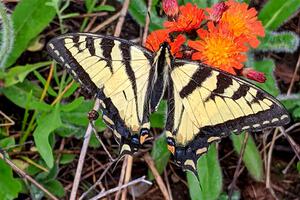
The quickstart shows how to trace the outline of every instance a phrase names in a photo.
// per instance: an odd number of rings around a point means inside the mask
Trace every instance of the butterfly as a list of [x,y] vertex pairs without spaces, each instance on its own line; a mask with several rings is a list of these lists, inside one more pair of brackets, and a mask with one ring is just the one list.
[[183,168],[196,173],[197,160],[208,150],[209,144],[227,136],[231,133],[239,133],[243,131],[260,131],[266,128],[281,126],[289,123],[290,119],[288,113],[279,101],[250,82],[204,64],[186,60],[176,59],[171,55],[168,43],[163,43],[158,51],[154,53],[129,41],[114,37],[85,33],[72,33],[56,37],[47,44],[48,53],[59,63],[88,91],[100,100],[103,120],[112,131],[120,145],[120,155],[131,154],[137,151],[150,136],[150,115],[157,110],[158,105],[166,92],[167,98],[167,115],[165,130],[168,148],[172,153],[177,164]]

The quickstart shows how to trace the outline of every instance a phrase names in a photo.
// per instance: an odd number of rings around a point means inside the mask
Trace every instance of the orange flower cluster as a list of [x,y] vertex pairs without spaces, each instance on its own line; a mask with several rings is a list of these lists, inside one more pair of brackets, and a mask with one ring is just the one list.
[[[249,47],[256,48],[259,44],[258,36],[263,37],[265,33],[261,22],[257,18],[257,11],[253,8],[249,8],[246,3],[239,3],[234,0],[230,0],[216,4],[211,8],[202,9],[190,3],[179,7],[176,0],[163,0],[163,8],[169,19],[164,24],[165,29],[154,31],[148,36],[145,46],[152,51],[157,51],[163,42],[168,42],[171,48],[171,52],[175,57],[187,59],[185,52],[188,46],[192,52],[191,59],[196,60],[221,69],[233,74],[242,69],[247,58],[246,53],[249,49]],[[189,38],[195,38],[195,33],[198,35],[197,40]]]

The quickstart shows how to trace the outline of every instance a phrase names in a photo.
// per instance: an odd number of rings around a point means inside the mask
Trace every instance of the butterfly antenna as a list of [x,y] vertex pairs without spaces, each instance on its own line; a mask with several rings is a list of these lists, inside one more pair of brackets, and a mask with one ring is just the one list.
[[113,158],[103,142],[102,141],[100,137],[97,132],[94,122],[91,123],[93,131],[97,139],[106,153],[109,157],[111,162],[112,162],[116,159]]

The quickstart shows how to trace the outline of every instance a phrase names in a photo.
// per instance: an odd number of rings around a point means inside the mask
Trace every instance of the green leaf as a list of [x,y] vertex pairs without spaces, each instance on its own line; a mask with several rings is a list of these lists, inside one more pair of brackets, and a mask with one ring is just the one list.
[[277,84],[273,74],[275,69],[275,65],[274,61],[270,59],[266,59],[266,60],[259,61],[255,61],[253,66],[255,70],[259,71],[264,73],[266,77],[266,82],[264,83],[256,83],[256,85],[266,91],[270,94],[277,97],[280,92],[277,86]]
[[93,6],[94,6],[94,1],[96,0],[86,0],[84,1],[85,5],[85,6],[87,10],[87,11],[91,11]]
[[[47,83],[47,81],[39,72],[35,71],[33,72],[34,74],[43,85],[43,87],[45,87]],[[56,97],[58,96],[57,92],[55,92],[50,84],[49,83],[47,90],[48,94],[52,96]]]
[[262,22],[266,30],[275,30],[278,28],[286,21],[295,14],[300,7],[300,0],[268,0],[267,2],[260,12],[258,17]]
[[[262,180],[263,176],[263,168],[261,156],[251,135],[249,135],[245,150],[243,157],[243,161],[248,171],[255,180],[260,181]],[[230,136],[233,143],[234,148],[237,153],[240,153],[241,148],[244,140],[245,134],[243,133],[239,135],[232,134],[231,136]]]
[[[160,174],[162,174],[168,163],[170,155],[170,151],[167,148],[166,138],[165,134],[161,134],[155,141],[151,152],[151,155],[155,163],[156,168]],[[149,169],[148,171],[148,176],[151,181],[152,179],[153,181],[154,177],[151,171]]]
[[54,194],[56,196],[61,198],[61,197],[65,196],[65,191],[63,186],[59,181],[55,180],[52,180],[43,185],[47,188],[45,189],[48,189],[50,193]]
[[99,11],[97,12],[102,11],[110,11],[111,12],[115,11],[115,8],[113,6],[107,5],[101,5],[96,7],[92,10],[95,11]]
[[[92,101],[82,101],[82,103],[71,111],[69,112],[61,112],[61,118],[63,122],[63,125],[57,132],[60,136],[64,137],[68,137],[72,135],[74,135],[78,138],[79,138],[83,137],[84,133],[85,130],[89,122],[89,121],[87,117],[88,112],[93,108],[94,102]],[[98,131],[102,131],[107,127],[101,119],[101,118],[96,120],[95,124],[97,128]]]
[[[189,188],[190,196],[192,200],[213,200],[218,198],[222,189],[222,174],[220,166],[218,159],[218,155],[217,151],[216,146],[215,144],[211,144],[209,148],[208,152],[199,158],[197,165],[197,169],[199,176],[200,183],[199,183],[197,179],[192,172],[187,172],[187,177]],[[201,188],[200,185],[198,185],[201,184]]]
[[166,101],[162,100],[164,101],[161,101],[157,110],[157,111],[152,114],[151,113],[150,120],[151,127],[156,128],[164,128],[165,124],[165,120],[164,120],[166,112]]
[[96,149],[100,147],[101,145],[99,141],[93,131],[90,139],[89,146],[90,147],[95,148]]
[[34,140],[39,153],[49,168],[53,168],[54,160],[51,146],[49,142],[49,137],[52,132],[58,128],[62,126],[62,124],[60,116],[60,111],[57,107],[51,112],[41,117],[37,120],[37,124],[38,124],[33,134]]
[[289,112],[289,114],[290,112],[295,120],[296,120],[300,118],[300,96],[298,95],[291,95],[293,96],[288,96],[284,98],[281,99],[281,102],[284,106]]
[[23,82],[27,75],[31,72],[41,67],[44,67],[51,64],[51,62],[47,61],[48,62],[43,62],[32,64],[28,64],[24,66],[16,66],[12,68],[11,67],[5,77],[5,87],[8,87],[17,83],[22,82]]
[[12,169],[1,159],[0,160],[0,189],[1,187],[0,194],[0,199],[7,200],[12,200],[18,197],[18,193],[22,190],[22,186],[20,182],[21,181],[19,181],[13,177]]
[[14,32],[13,23],[11,17],[11,16],[7,11],[7,10],[3,1],[1,2],[0,3],[0,13],[1,23],[0,42],[1,40],[0,47],[0,68],[2,72],[5,66],[3,65],[5,64],[8,57],[12,50],[13,45],[14,41]]
[[35,176],[36,174],[41,172],[41,169],[33,165],[29,165],[26,170],[26,173],[31,176]]
[[180,2],[179,0],[180,4],[180,5],[184,5],[189,2],[190,3],[197,5],[199,8],[204,8],[209,7],[210,2],[209,1],[211,0],[184,0],[186,1],[182,1]]
[[[12,86],[7,88],[3,88],[2,92],[3,92],[6,97],[12,102],[18,106],[25,109],[44,111],[48,111],[52,109],[52,107],[46,103],[42,102],[36,97],[32,94],[33,92],[29,90],[30,88],[28,88],[28,84],[27,84],[23,82]],[[35,89],[33,88],[35,87],[33,83],[31,83],[32,87],[31,89]]]
[[298,161],[297,164],[297,168],[299,175],[300,173],[300,161]]
[[239,200],[241,199],[241,195],[239,191],[235,190],[234,190],[230,199],[229,198],[229,197],[226,193],[222,193],[218,199],[218,200]]
[[299,36],[298,36],[293,32],[273,32],[267,31],[265,37],[260,39],[261,42],[259,46],[256,50],[262,51],[266,52],[271,51],[278,53],[281,52],[285,52],[292,53],[296,51],[299,45]]
[[68,164],[72,162],[73,162],[74,158],[75,160],[76,155],[72,154],[62,154],[61,158],[60,159],[60,164]]
[[[145,17],[148,12],[147,11],[147,6],[145,2],[140,0],[131,0],[130,3],[129,7],[129,11],[130,13],[140,26],[144,26],[145,24]],[[162,29],[163,27],[162,22],[165,20],[162,18],[158,17],[154,10],[149,13],[151,24],[150,22],[149,30],[150,32],[158,29]]]
[[7,150],[5,151],[9,150],[9,148],[15,145],[15,141],[14,137],[6,137],[8,138],[1,139],[0,142],[0,150],[3,149]]
[[42,0],[23,0],[18,3],[12,15],[13,22],[15,31],[15,40],[12,52],[9,56],[6,65],[7,67],[12,65],[17,59],[26,49],[29,45],[32,39],[38,36],[38,34],[42,32],[54,18],[56,13],[54,8],[45,4],[50,1]]
[[72,95],[73,95],[74,92],[78,89],[79,85],[78,83],[73,83],[71,86],[66,92],[63,96],[63,98],[66,98]]
[[61,111],[67,112],[71,112],[73,110],[77,108],[84,102],[84,98],[82,97],[80,97],[71,102],[67,104],[61,104],[60,109],[61,107]]

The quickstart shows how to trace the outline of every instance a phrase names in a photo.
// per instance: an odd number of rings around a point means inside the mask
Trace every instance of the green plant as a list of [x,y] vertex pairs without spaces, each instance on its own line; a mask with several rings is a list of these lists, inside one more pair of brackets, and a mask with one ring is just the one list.
[[14,40],[14,33],[13,24],[10,15],[7,14],[6,9],[3,3],[1,1],[0,3],[0,16],[2,19],[2,28],[1,33],[2,38],[1,38],[0,57],[0,68],[3,69],[5,68],[5,64],[9,54],[11,52]]

